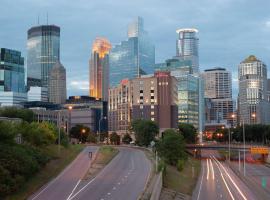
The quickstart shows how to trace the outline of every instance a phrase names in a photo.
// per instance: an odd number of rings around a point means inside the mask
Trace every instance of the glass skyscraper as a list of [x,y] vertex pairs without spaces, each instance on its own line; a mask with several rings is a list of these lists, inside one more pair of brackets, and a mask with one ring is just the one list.
[[199,71],[199,62],[198,43],[199,40],[196,35],[198,31],[197,29],[192,29],[186,28],[184,29],[179,29],[176,31],[178,35],[178,38],[176,42],[176,56],[183,60],[191,60],[192,62],[192,73],[198,73]]
[[128,26],[128,40],[122,42],[116,45],[111,49],[110,54],[110,88],[119,84],[121,80],[126,79],[131,79],[137,77],[141,75],[150,74],[154,72],[155,58],[155,48],[150,39],[147,32],[144,30],[144,26],[143,19],[139,17]]
[[92,48],[92,52],[90,62],[90,76],[89,89],[90,89],[89,93],[91,97],[94,97],[106,101],[108,100],[109,80],[109,52],[111,48],[111,45],[109,41],[105,38],[96,38],[93,44]]
[[4,48],[1,48],[0,51],[0,102],[1,106],[15,106],[19,105],[22,101],[26,101],[26,93],[25,78],[24,59],[21,55],[21,52]]
[[27,83],[28,87],[33,86],[37,86],[44,87],[48,88],[48,83],[50,71],[55,63],[60,59],[60,27],[53,25],[42,25],[33,27],[28,30],[27,47]]

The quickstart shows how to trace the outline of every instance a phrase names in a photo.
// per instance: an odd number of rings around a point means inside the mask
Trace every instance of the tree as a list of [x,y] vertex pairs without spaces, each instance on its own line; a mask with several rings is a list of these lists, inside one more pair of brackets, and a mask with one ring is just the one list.
[[130,143],[132,140],[131,136],[127,133],[123,136],[122,141],[125,145],[126,144],[130,144]]
[[14,141],[14,140],[16,133],[14,128],[14,124],[12,122],[4,121],[0,121],[0,142],[5,143],[13,143]]
[[32,110],[28,109],[21,109],[14,107],[8,107],[0,109],[0,116],[12,118],[19,118],[30,123],[31,122],[34,120],[34,114]]
[[146,120],[138,119],[139,120],[134,120],[132,123],[132,129],[135,133],[136,143],[137,143],[142,146],[149,146],[150,142],[154,140],[159,131],[159,129],[156,123],[150,120]]
[[184,123],[180,123],[178,126],[179,131],[183,136],[187,144],[188,143],[196,143],[197,137],[197,131],[193,125],[191,124]]
[[186,155],[184,151],[185,145],[184,139],[182,135],[171,129],[169,129],[165,131],[163,135],[163,138],[157,142],[156,147],[157,150],[160,157],[168,164],[172,165],[176,165],[178,161],[178,160],[185,159],[186,159]]
[[120,137],[116,132],[112,132],[114,133],[110,134],[110,140],[111,144],[118,145],[120,144]]
[[91,133],[90,133],[87,138],[87,142],[92,143],[96,143],[97,141],[95,134]]
[[77,125],[71,128],[70,133],[70,137],[75,138],[81,141],[82,142],[86,142],[87,139],[90,133],[90,131],[89,127],[79,124],[77,124]]

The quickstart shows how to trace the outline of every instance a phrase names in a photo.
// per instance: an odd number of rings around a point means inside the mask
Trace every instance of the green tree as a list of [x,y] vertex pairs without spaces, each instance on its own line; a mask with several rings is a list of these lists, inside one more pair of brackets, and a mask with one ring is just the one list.
[[186,155],[184,151],[185,145],[184,139],[182,135],[171,129],[169,129],[165,131],[163,135],[163,138],[157,142],[156,147],[157,150],[160,157],[168,164],[172,165],[176,165],[178,161],[178,160],[185,159],[186,157]]
[[14,126],[14,123],[6,121],[0,121],[0,142],[5,143],[13,143],[14,141],[15,136],[16,134]]
[[159,129],[156,123],[150,120],[146,120],[138,119],[139,120],[134,120],[132,123],[132,130],[134,131],[136,140],[136,143],[142,146],[149,146],[150,142],[154,140],[159,131]]
[[89,134],[87,138],[87,142],[92,143],[96,143],[97,142],[97,138],[96,138],[95,134],[91,133],[92,134]]
[[127,133],[123,136],[122,141],[125,145],[126,144],[130,144],[130,143],[132,140],[131,136]]
[[0,116],[12,118],[19,118],[23,120],[28,122],[32,122],[34,119],[34,114],[32,110],[28,109],[21,109],[14,107],[8,107],[0,109]]
[[70,133],[70,137],[75,138],[83,142],[87,142],[86,141],[90,133],[90,131],[89,127],[79,124],[77,124],[77,125],[71,128]]
[[110,134],[110,143],[115,145],[119,145],[120,143],[120,137],[116,132],[112,132],[114,133]]
[[197,131],[193,125],[191,124],[184,123],[180,123],[178,126],[179,131],[183,136],[187,144],[188,143],[196,143],[197,137]]

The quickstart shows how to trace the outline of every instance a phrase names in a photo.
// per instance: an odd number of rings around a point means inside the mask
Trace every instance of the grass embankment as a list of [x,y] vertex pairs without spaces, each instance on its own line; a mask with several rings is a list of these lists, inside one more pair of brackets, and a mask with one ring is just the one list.
[[92,178],[98,174],[113,158],[117,155],[119,151],[118,149],[111,146],[101,146],[98,151],[97,155],[91,166],[86,174],[85,173],[84,179],[88,179]]
[[52,160],[48,162],[44,168],[40,169],[40,170],[37,174],[27,181],[21,189],[13,195],[10,196],[5,199],[8,200],[23,200],[25,199],[40,188],[41,187],[52,179],[52,178],[57,176],[67,165],[73,161],[83,148],[83,146],[81,145],[71,145],[67,148],[65,148],[61,147],[60,154],[58,154],[58,147],[57,145],[54,145],[47,147],[44,151],[53,158]]
[[176,168],[176,167],[168,165],[166,166],[166,170],[164,178],[164,187],[168,188],[181,193],[189,195],[192,195],[192,192],[196,185],[197,181],[200,171],[200,160],[197,160],[189,157],[185,164],[184,168],[180,173]]

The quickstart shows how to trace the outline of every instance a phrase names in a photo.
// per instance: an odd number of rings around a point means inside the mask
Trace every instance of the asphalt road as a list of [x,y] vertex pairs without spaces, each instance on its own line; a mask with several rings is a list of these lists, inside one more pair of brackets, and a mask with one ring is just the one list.
[[96,200],[137,200],[141,193],[142,193],[147,182],[147,180],[151,170],[151,164],[142,151],[136,149],[128,148],[119,148],[120,152],[118,154],[96,177],[96,178],[84,184],[84,186],[77,189],[69,200],[87,199]]
[[120,147],[118,155],[92,180],[86,181],[82,181],[81,178],[86,171],[89,164],[88,151],[93,151],[97,149],[94,147],[89,147],[84,150],[68,168],[54,180],[38,192],[32,197],[29,199],[38,200],[76,200],[80,199],[101,200],[113,199],[118,200],[137,200],[137,199],[143,191],[151,170],[151,164],[142,151],[136,149]]
[[33,195],[28,198],[30,200],[56,200],[67,199],[74,187],[80,179],[84,176],[88,169],[91,161],[88,155],[90,151],[94,153],[97,151],[98,147],[92,146],[94,147],[86,147],[69,166],[65,168],[65,170],[61,173],[54,179],[46,185],[44,186],[38,191]]
[[201,174],[198,180],[198,183],[191,199],[198,200],[215,200],[219,199],[230,200],[228,199],[237,200],[253,200],[258,199],[254,195],[249,189],[234,173],[226,164],[217,160],[214,155],[202,161],[202,167]]

